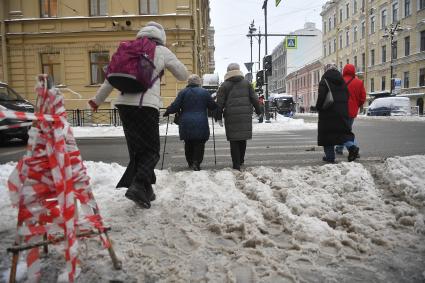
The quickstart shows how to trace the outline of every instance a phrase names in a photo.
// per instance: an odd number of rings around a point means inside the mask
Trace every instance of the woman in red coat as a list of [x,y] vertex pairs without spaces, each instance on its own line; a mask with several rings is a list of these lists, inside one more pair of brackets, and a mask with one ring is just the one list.
[[[348,88],[349,94],[348,107],[348,111],[350,122],[352,127],[354,120],[357,116],[360,107],[362,107],[366,100],[366,93],[363,81],[356,77],[355,72],[355,66],[351,64],[346,64],[343,70],[343,78]],[[338,154],[343,154],[343,145],[337,145],[334,151]],[[355,139],[354,143],[357,147],[357,142]],[[358,154],[355,158],[359,158]]]

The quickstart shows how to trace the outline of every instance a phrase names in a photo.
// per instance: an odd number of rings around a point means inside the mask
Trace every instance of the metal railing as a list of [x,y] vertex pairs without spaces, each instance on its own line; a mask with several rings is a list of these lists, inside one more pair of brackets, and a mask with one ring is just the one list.
[[[115,109],[98,109],[97,113],[89,109],[83,109],[67,110],[67,119],[71,126],[116,126],[123,126],[119,116],[118,109],[114,108]],[[166,109],[161,107],[160,112],[160,122],[166,122],[167,118],[162,116]]]

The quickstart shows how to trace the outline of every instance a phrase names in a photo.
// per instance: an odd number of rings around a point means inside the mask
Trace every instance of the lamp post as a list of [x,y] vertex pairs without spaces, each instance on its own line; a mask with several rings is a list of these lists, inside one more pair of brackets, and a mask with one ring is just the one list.
[[[252,36],[256,30],[254,23],[254,21],[253,19],[249,27],[250,41],[250,62],[253,62],[253,58],[252,51],[253,41]],[[252,66],[250,72],[252,73]]]
[[[266,123],[270,123],[271,122],[270,119],[269,104],[268,81],[268,76],[266,72],[264,73],[265,87],[266,87],[265,92],[265,109]],[[267,37],[268,39],[267,30],[267,8],[268,0],[264,0],[264,2],[262,8],[264,10],[265,26],[265,56],[269,55],[268,54]]]
[[396,32],[403,29],[399,26],[399,22],[398,22],[395,24],[391,23],[385,30],[385,34],[382,36],[385,38],[389,38],[390,40],[390,44],[391,48],[390,57],[390,94],[392,94],[394,89],[393,66],[393,59],[394,55],[393,52],[395,44],[394,43],[394,35],[396,35]]

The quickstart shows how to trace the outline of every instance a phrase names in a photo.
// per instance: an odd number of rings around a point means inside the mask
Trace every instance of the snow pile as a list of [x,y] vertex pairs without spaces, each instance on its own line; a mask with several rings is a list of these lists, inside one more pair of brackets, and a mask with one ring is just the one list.
[[[107,251],[100,248],[98,239],[85,240],[80,248],[81,269],[80,282],[249,282],[289,282],[293,281],[316,282],[330,281],[335,282],[394,282],[423,280],[425,246],[423,224],[423,210],[411,204],[421,199],[415,191],[424,183],[417,183],[424,175],[425,156],[388,159],[384,164],[377,164],[374,173],[360,163],[343,163],[320,166],[288,169],[267,167],[251,167],[242,172],[229,169],[193,172],[189,171],[156,170],[157,183],[154,187],[157,197],[150,210],[143,210],[124,197],[125,189],[114,188],[125,168],[115,163],[86,162],[94,193],[105,222],[113,228],[109,235],[114,241],[114,248],[123,263],[123,271],[113,271]],[[0,253],[13,243],[16,224],[16,210],[11,208],[5,183],[15,163],[0,165],[0,235]],[[63,267],[60,251],[53,249],[44,263],[45,282],[55,282]],[[405,192],[402,198],[389,197],[384,183],[390,186],[393,193],[397,190]],[[10,266],[10,258],[3,257],[0,268],[4,275]],[[21,270],[20,277],[25,279],[25,270]]]

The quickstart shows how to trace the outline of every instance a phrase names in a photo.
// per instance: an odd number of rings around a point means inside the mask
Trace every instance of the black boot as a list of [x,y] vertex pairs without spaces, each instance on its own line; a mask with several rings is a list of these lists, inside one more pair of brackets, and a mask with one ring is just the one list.
[[351,145],[353,146],[349,147],[348,152],[349,150],[348,161],[351,162],[355,160],[355,159],[359,157],[359,147],[355,146],[356,145]]
[[156,195],[155,194],[152,187],[152,184],[146,184],[147,192],[147,196],[149,196],[151,202],[155,200],[156,199]]
[[195,171],[200,171],[201,169],[200,170],[200,166],[199,162],[195,161],[194,161],[192,165],[192,169]]
[[133,201],[142,208],[149,209],[151,206],[150,202],[151,196],[148,192],[147,186],[146,186],[142,183],[141,182],[133,181],[129,188],[125,194],[125,196],[129,199]]

